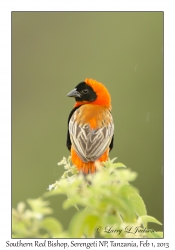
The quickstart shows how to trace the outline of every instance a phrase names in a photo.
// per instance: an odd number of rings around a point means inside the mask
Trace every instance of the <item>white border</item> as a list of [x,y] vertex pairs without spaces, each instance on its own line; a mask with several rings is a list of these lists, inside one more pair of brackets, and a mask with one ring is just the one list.
[[133,1],[129,0],[117,1],[112,0],[104,1],[90,0],[86,2],[73,0],[65,1],[51,0],[47,1],[41,0],[42,1],[34,0],[27,1],[23,0],[19,1],[13,0],[0,0],[0,84],[0,168],[0,193],[1,191],[0,200],[0,224],[0,249],[5,249],[5,240],[11,240],[10,230],[11,224],[11,220],[10,216],[11,212],[11,145],[11,11],[80,11],[144,11],[164,11],[164,58],[165,62],[164,73],[165,79],[164,86],[164,113],[164,133],[164,139],[165,180],[164,184],[165,188],[164,196],[165,195],[164,203],[165,211],[165,238],[159,242],[170,242],[170,249],[175,249],[174,232],[174,218],[175,211],[174,200],[175,166],[174,162],[175,146],[175,139],[174,135],[175,125],[175,86],[175,65],[174,61],[175,55],[175,4],[173,0],[165,1],[158,0],[156,1],[139,1],[141,0]]

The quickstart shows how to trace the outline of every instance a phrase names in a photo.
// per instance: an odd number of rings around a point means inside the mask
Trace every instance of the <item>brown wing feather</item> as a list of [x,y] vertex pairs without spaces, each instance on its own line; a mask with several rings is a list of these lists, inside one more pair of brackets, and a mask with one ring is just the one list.
[[[84,107],[76,110],[72,116],[69,123],[69,128],[70,138],[73,146],[76,152],[83,162],[94,161],[101,157],[105,151],[109,148],[114,132],[114,126],[112,116],[108,109],[102,109],[97,107],[93,108],[89,114],[90,120],[91,122],[93,119],[93,123],[96,124],[96,128],[92,128],[92,126],[87,122],[88,118],[88,112],[85,116],[86,108]],[[86,104],[82,106],[87,106]]]

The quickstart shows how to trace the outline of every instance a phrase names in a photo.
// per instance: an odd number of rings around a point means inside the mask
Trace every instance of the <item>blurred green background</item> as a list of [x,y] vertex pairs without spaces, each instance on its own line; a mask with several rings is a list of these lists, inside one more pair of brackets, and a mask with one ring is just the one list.
[[[12,206],[16,207],[17,203],[28,198],[36,198],[45,192],[49,185],[55,182],[64,172],[63,168],[56,164],[64,157],[70,154],[66,147],[67,121],[68,116],[74,104],[74,99],[66,97],[67,93],[87,77],[102,82],[110,91],[112,98],[112,112],[115,124],[115,144],[109,158],[118,157],[118,161],[122,162],[129,168],[138,173],[137,180],[132,184],[139,189],[140,193],[146,204],[148,213],[163,222],[163,12],[12,12]],[[65,198],[61,196],[49,198],[54,209],[54,214],[63,224],[65,230],[75,210],[71,209],[64,211],[61,204]],[[154,226],[158,230],[162,228]]]

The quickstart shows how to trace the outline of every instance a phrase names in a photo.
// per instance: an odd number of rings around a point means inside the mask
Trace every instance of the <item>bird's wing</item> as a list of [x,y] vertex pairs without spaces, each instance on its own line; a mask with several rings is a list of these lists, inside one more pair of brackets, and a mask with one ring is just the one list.
[[82,123],[79,124],[76,119],[76,112],[73,114],[69,122],[69,128],[70,138],[73,146],[76,152],[83,162],[95,161],[96,160],[100,158],[107,149],[108,149],[112,139],[114,132],[114,126],[112,116],[108,110],[108,117],[111,116],[107,125],[104,121],[105,127],[104,125],[98,128],[94,129],[91,128],[89,123],[82,124]]

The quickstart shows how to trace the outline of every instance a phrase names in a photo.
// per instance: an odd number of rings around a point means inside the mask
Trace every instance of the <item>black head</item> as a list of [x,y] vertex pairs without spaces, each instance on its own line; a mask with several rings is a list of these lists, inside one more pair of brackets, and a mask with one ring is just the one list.
[[75,100],[79,102],[84,101],[90,101],[90,102],[94,101],[97,97],[97,96],[93,89],[88,85],[84,82],[79,83],[71,92],[69,92],[67,96],[70,97],[75,97]]

